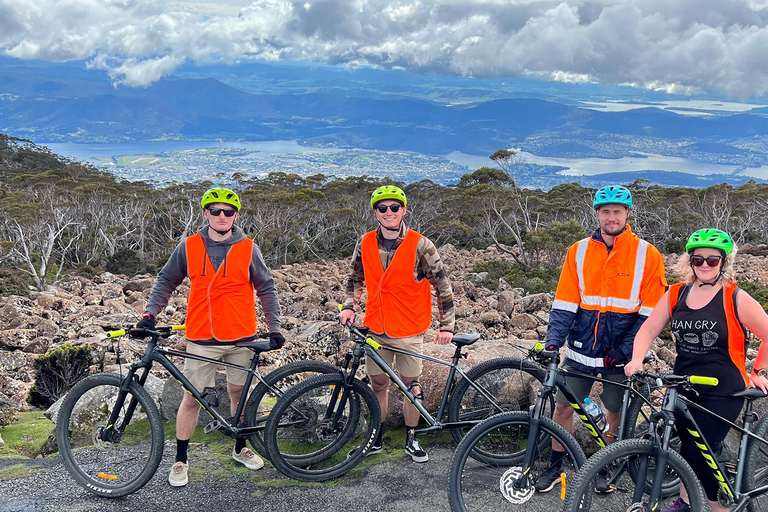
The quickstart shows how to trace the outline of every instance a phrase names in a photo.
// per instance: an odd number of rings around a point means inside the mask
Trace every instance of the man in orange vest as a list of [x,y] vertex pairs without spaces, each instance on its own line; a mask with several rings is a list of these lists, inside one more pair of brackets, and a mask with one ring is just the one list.
[[[605,379],[618,382],[623,381],[623,370],[616,367],[631,360],[635,335],[665,292],[667,284],[662,256],[654,246],[635,235],[627,223],[633,203],[632,195],[626,187],[611,185],[597,190],[593,203],[599,227],[592,235],[573,244],[568,250],[552,306],[545,345],[551,350],[566,345],[564,365],[586,373],[599,374]],[[601,396],[609,432],[618,432],[623,394],[621,387],[605,384]],[[563,447],[554,441],[550,464],[536,481],[537,492],[548,492],[559,482],[565,452]],[[573,433],[573,408],[561,393],[557,393],[553,419]],[[589,395],[594,381],[577,377],[565,379],[581,402]],[[600,493],[612,492],[605,473],[596,479],[595,490]]]
[[[137,328],[155,329],[155,316],[163,310],[174,290],[189,276],[190,284],[186,321],[187,352],[248,367],[253,354],[249,348],[236,347],[235,343],[257,338],[254,289],[259,297],[269,328],[270,346],[280,348],[285,340],[280,331],[280,308],[273,278],[257,246],[235,223],[241,206],[240,199],[234,191],[224,188],[212,188],[204,194],[201,203],[207,225],[179,244],[161,271],[151,293],[147,307]],[[187,448],[198,421],[200,405],[190,394],[184,394],[177,416],[176,430],[177,456],[169,475],[170,486],[178,487],[188,484]],[[198,391],[214,386],[217,365],[187,358],[184,373]],[[244,387],[246,373],[237,369],[227,368],[227,386],[231,410],[234,415]],[[232,454],[233,459],[253,470],[263,467],[263,461],[247,447],[244,438],[237,438]]]
[[[338,319],[343,325],[355,319],[355,307],[365,287],[367,294],[363,324],[371,329],[372,337],[380,343],[402,349],[421,353],[424,333],[432,324],[431,288],[435,289],[439,313],[439,331],[433,340],[437,345],[451,343],[455,321],[452,287],[436,248],[430,240],[405,226],[403,219],[407,211],[407,199],[404,192],[396,186],[386,185],[376,189],[372,194],[370,203],[379,228],[365,234],[358,243],[353,255],[344,304]],[[424,397],[418,380],[422,371],[422,359],[382,350],[382,358],[396,370],[401,379],[418,398]],[[428,455],[415,439],[415,432],[420,416],[417,409],[404,400],[403,411],[406,428],[405,450],[415,462],[427,462]],[[387,416],[389,379],[377,365],[371,363],[367,368],[372,387],[381,405],[383,419]],[[382,429],[369,454],[382,452]]]

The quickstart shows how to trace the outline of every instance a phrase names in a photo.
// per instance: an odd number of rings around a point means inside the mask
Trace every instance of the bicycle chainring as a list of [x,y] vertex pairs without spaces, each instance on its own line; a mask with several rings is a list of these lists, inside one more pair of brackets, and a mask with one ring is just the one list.
[[515,482],[522,473],[522,467],[510,467],[500,478],[500,491],[503,497],[508,501],[514,504],[522,504],[531,499],[536,490],[528,478],[525,486],[521,488],[515,488]]

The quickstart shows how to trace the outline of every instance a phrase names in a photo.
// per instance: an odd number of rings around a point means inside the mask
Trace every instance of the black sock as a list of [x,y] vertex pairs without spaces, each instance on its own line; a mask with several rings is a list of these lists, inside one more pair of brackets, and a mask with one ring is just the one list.
[[189,442],[189,440],[182,440],[176,439],[177,452],[175,461],[180,462],[187,463],[187,453]]
[[381,425],[378,432],[375,442],[374,441],[374,446],[382,446],[383,440],[383,425]]
[[246,447],[246,439],[244,438],[236,438],[235,449],[235,453],[239,454],[242,450],[242,449]]
[[564,452],[552,450],[550,457],[550,467],[558,467],[562,466],[566,453]]

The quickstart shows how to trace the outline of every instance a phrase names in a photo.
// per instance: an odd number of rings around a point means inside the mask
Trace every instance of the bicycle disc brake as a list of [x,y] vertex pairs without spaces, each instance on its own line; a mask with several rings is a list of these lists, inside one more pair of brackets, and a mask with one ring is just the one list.
[[522,467],[510,467],[500,478],[500,492],[505,499],[514,504],[521,504],[526,502],[531,499],[535,491],[534,486],[529,484],[522,488],[515,488],[515,482],[522,473]]

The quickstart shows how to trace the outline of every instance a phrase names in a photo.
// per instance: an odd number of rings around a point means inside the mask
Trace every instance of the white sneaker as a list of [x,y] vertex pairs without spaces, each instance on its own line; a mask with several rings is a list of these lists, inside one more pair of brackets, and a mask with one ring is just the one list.
[[235,452],[234,447],[232,453],[232,458],[236,461],[246,466],[248,469],[255,470],[261,469],[264,465],[263,460],[257,455],[251,451],[248,447],[244,447],[239,454]]
[[187,485],[188,481],[188,464],[181,462],[176,462],[172,467],[169,475],[168,480],[171,486],[175,487],[179,487]]

